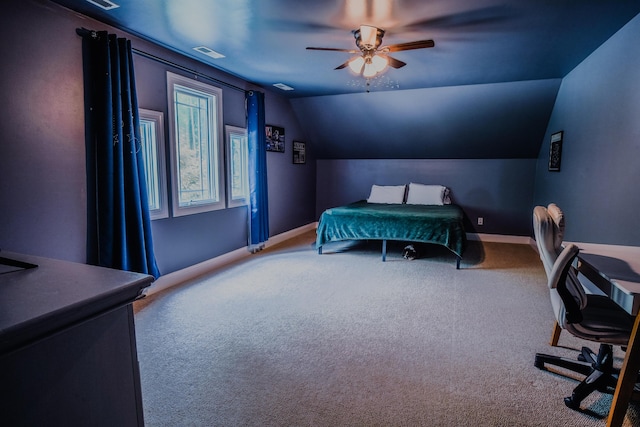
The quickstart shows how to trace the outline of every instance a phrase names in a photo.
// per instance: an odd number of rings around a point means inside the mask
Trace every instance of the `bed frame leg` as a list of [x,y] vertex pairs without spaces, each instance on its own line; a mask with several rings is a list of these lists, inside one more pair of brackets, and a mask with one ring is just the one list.
[[318,249],[318,254],[322,254],[322,246],[319,246]]
[[387,240],[383,240],[382,243],[382,261],[385,262],[386,260],[386,256]]
[[456,265],[456,269],[459,270],[460,268],[461,257],[457,256]]

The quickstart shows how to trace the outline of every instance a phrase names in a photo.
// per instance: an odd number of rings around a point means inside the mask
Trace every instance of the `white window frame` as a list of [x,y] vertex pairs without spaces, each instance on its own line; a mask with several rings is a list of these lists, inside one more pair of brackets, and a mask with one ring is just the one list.
[[[144,109],[138,109],[140,122],[149,122],[154,128],[154,134],[155,140],[145,142],[152,145],[148,147],[152,152],[152,160],[147,157],[146,147],[142,149],[145,162],[145,168],[148,176],[153,168],[157,179],[156,188],[157,190],[158,208],[155,209],[149,208],[150,217],[152,220],[166,218],[168,217],[167,187],[165,150],[164,127],[164,117],[163,112]],[[151,184],[147,178],[147,191],[149,196],[152,191]]]
[[[193,79],[169,72],[167,72],[167,91],[169,112],[171,176],[172,188],[172,211],[174,217],[206,212],[225,208],[226,197],[224,184],[223,145],[222,89]],[[212,176],[213,182],[212,190],[217,191],[217,200],[203,203],[195,202],[189,205],[180,206],[179,190],[180,178],[178,169],[179,163],[179,157],[176,132],[175,92],[176,86],[195,91],[211,97],[212,101],[209,111],[209,129],[211,141],[211,148],[209,152],[210,167],[214,169]]]
[[[228,199],[227,203],[228,207],[234,207],[248,205],[249,191],[248,151],[247,130],[248,129],[229,125],[225,125],[226,138],[227,182],[227,193]],[[244,189],[244,194],[240,197],[234,197],[233,192],[233,160],[234,152],[232,149],[232,138],[239,135],[242,136],[245,142],[245,146],[242,155],[246,156],[243,163],[244,171],[241,171]]]

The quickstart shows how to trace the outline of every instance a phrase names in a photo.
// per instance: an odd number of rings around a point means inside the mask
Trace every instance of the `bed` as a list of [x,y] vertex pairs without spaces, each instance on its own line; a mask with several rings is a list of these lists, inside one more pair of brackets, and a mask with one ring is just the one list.
[[456,268],[460,269],[460,263],[466,244],[466,235],[463,224],[464,216],[462,209],[456,204],[414,204],[404,203],[404,199],[399,203],[376,203],[368,200],[363,200],[350,204],[325,210],[321,215],[317,231],[316,247],[319,254],[322,254],[322,248],[326,243],[347,240],[382,240],[382,261],[386,260],[386,240],[431,243],[444,246],[456,255]]

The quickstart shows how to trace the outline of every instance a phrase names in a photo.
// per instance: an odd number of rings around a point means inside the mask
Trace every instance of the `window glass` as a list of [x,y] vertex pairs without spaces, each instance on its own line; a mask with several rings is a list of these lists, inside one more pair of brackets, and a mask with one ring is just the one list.
[[248,203],[249,187],[248,176],[248,142],[246,129],[232,126],[226,126],[227,147],[228,159],[228,179],[227,177],[229,201],[228,203],[229,207],[245,205]]
[[150,215],[152,219],[166,218],[168,214],[166,183],[166,172],[165,158],[163,113],[144,109],[139,109],[139,118],[141,134],[141,146],[145,167],[145,174]]
[[178,216],[224,208],[224,187],[222,183],[221,150],[220,135],[222,107],[222,89],[201,82],[170,73],[168,73],[169,100],[172,173],[173,211],[174,216]]

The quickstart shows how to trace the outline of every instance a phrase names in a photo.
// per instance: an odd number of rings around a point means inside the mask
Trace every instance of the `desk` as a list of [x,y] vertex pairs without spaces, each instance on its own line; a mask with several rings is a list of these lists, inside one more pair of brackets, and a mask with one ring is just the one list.
[[638,313],[640,309],[640,258],[626,255],[614,257],[586,251],[579,254],[579,267],[581,272],[629,313],[636,316],[635,322],[611,405],[607,422],[608,427],[617,427],[622,425],[640,367],[640,317]]

